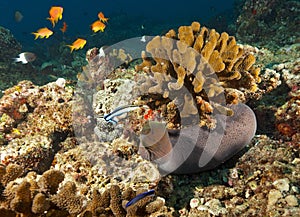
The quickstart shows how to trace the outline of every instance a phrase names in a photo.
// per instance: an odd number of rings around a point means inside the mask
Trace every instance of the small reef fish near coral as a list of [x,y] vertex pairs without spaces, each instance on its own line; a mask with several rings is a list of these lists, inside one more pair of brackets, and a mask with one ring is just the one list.
[[31,33],[35,36],[35,40],[39,38],[49,38],[53,33],[53,31],[52,31],[46,27],[42,28],[41,28],[36,31],[37,32],[33,32]]
[[93,32],[97,32],[99,31],[103,32],[106,27],[107,26],[103,23],[107,23],[107,22],[109,18],[106,18],[103,13],[104,12],[99,12],[98,15],[99,20],[97,20],[91,24],[91,28]]
[[117,124],[118,120],[117,119],[118,116],[122,116],[122,115],[134,110],[141,108],[139,107],[141,106],[128,105],[126,106],[121,106],[115,109],[115,110],[108,114],[105,114],[103,117],[106,121],[114,124]]
[[58,21],[62,19],[63,9],[63,7],[57,6],[52,6],[49,11],[49,13],[50,17],[46,19],[48,19],[51,22],[53,27],[55,27],[55,25]]
[[91,28],[93,32],[97,32],[99,31],[103,32],[106,26],[105,24],[98,20],[96,21],[93,23],[92,22]]
[[104,12],[99,12],[98,15],[99,20],[105,23],[107,23],[109,18],[106,18],[103,13]]
[[66,46],[70,47],[72,53],[73,51],[74,50],[82,49],[85,45],[87,42],[85,39],[80,38],[76,39],[71,45],[66,45]]
[[14,62],[21,62],[22,64],[26,64],[30,62],[32,62],[36,59],[36,55],[34,53],[30,52],[22,52],[24,53],[20,53],[17,58],[14,58]]
[[[49,16],[51,17],[45,18],[51,22],[53,29],[60,19],[62,21],[64,8],[60,6],[52,6],[49,11]],[[95,33],[99,31],[103,33],[107,25],[103,23],[107,23],[109,18],[105,17],[103,13],[104,12],[99,12],[98,15],[99,20],[96,21],[91,24],[91,30]],[[35,35],[35,40],[39,38],[49,38],[52,34],[53,36],[53,31],[49,29],[46,27],[37,30],[37,32],[33,32],[31,33]],[[74,50],[82,49],[85,45],[87,40],[83,39],[77,39],[71,44],[73,45],[66,45],[71,48],[71,53]],[[67,27],[68,27],[67,23],[64,21],[62,26],[60,29],[63,34],[67,31]]]
[[63,24],[61,28],[60,29],[63,34],[67,31],[67,28],[68,26],[66,22],[63,22]]

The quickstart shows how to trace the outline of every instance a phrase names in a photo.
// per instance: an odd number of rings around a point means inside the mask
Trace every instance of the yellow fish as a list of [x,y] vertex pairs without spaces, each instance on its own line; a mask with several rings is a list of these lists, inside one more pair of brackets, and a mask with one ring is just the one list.
[[49,11],[49,13],[50,17],[48,18],[47,19],[51,21],[53,28],[57,22],[62,19],[63,9],[63,7],[57,6],[52,6]]
[[92,31],[94,32],[98,32],[99,31],[103,32],[106,26],[105,24],[98,20],[94,22],[91,26]]
[[109,18],[106,18],[102,12],[99,12],[98,15],[99,20],[105,23],[107,22]]
[[85,39],[79,38],[73,42],[72,45],[65,45],[69,47],[70,47],[72,53],[73,51],[74,50],[82,49],[85,45],[87,41]]
[[42,28],[41,28],[36,31],[38,32],[33,32],[31,33],[35,35],[35,40],[38,38],[49,38],[53,33],[53,31],[52,31],[46,27]]

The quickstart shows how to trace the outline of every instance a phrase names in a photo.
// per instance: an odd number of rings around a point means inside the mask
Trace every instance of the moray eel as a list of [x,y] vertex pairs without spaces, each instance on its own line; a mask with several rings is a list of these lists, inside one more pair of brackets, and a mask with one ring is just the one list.
[[240,103],[240,104],[228,106],[234,111],[234,115],[228,117],[221,115],[216,116],[218,123],[215,130],[210,130],[196,126],[187,127],[180,130],[170,130],[166,129],[165,124],[157,122],[150,122],[148,126],[141,135],[141,143],[139,147],[139,152],[142,157],[157,164],[159,170],[162,176],[170,173],[179,174],[184,174],[195,173],[207,170],[213,169],[233,156],[247,145],[255,135],[257,124],[255,114],[247,105]]

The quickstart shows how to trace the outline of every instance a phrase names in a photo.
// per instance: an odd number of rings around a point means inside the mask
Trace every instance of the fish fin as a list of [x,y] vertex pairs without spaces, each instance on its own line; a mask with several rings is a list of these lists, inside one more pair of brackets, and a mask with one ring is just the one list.
[[29,62],[25,60],[27,59],[22,59],[20,56],[16,58],[11,58],[13,59],[15,63],[21,62],[22,64],[26,64]]
[[12,58],[15,63],[22,61],[20,59],[20,58]]
[[72,53],[74,49],[75,48],[71,45],[65,45],[67,46],[72,50],[70,52]]
[[39,34],[35,32],[32,32],[32,33],[35,37],[34,41],[35,40],[39,37]]
[[45,18],[51,22],[53,27],[55,27],[55,20],[51,17],[47,18]]

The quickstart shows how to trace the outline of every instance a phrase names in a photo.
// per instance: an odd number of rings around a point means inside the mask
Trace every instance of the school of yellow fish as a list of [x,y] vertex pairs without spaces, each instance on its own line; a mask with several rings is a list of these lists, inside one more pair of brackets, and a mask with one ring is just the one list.
[[[53,29],[60,19],[61,20],[62,20],[63,14],[63,7],[59,6],[52,6],[49,11],[49,15],[51,15],[46,19],[51,22]],[[92,31],[95,33],[99,31],[104,32],[106,25],[105,23],[107,23],[109,18],[105,17],[106,16],[102,13],[104,12],[99,12],[98,15],[98,20],[94,21],[90,26]],[[36,32],[31,33],[35,36],[35,40],[39,38],[49,38],[52,34],[53,36],[53,31],[46,27],[38,29]],[[82,38],[77,38],[72,44],[68,45],[67,45],[70,49],[72,53],[74,49],[75,50],[82,49],[85,45],[88,42],[84,39]],[[64,21],[63,24],[61,28],[59,29],[64,33],[65,33],[67,29],[67,25]]]

